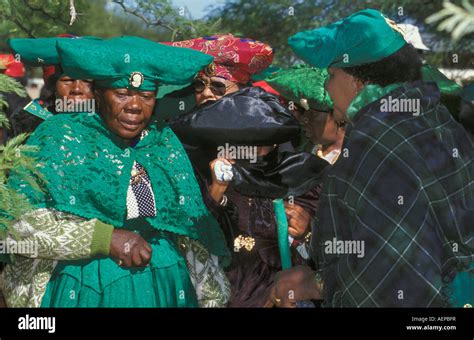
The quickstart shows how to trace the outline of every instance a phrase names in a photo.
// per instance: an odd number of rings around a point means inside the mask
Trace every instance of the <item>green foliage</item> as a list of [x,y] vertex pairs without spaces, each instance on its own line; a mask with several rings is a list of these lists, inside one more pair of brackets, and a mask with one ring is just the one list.
[[445,31],[450,32],[454,40],[458,40],[468,34],[474,32],[474,7],[467,0],[463,0],[463,7],[459,7],[447,1],[443,3],[443,9],[427,18],[426,22],[430,24],[439,21],[441,21],[437,27],[440,31]]
[[[372,8],[380,10],[397,22],[409,22],[417,24],[423,32],[429,33],[426,37],[429,45],[438,47],[430,53],[430,59],[436,61],[438,67],[446,64],[450,66],[450,60],[444,53],[450,51],[454,53],[470,55],[474,46],[472,39],[463,38],[453,43],[450,35],[439,31],[432,25],[424,25],[425,17],[442,9],[442,1],[421,0],[417,1],[410,0],[388,1],[360,0],[356,1],[346,0],[275,0],[229,0],[221,7],[215,8],[209,15],[210,19],[222,18],[222,30],[266,42],[272,45],[276,50],[274,65],[285,67],[294,64],[296,59],[287,43],[288,37],[300,31],[317,28],[339,20],[361,9]],[[458,67],[469,66],[469,58],[460,58]],[[454,0],[456,4],[461,0]]]
[[[8,141],[6,145],[0,145],[0,231],[5,231],[12,219],[18,218],[28,210],[29,206],[25,198],[8,187],[6,183],[9,175],[14,172],[26,179],[31,184],[34,189],[41,190],[32,178],[32,175],[40,176],[33,157],[34,153],[36,149],[31,146],[27,146],[23,144],[28,135],[22,134]],[[0,74],[0,92],[5,93],[15,93],[21,96],[27,96],[19,83],[6,75]],[[4,99],[0,95],[0,128],[9,128],[8,118],[1,112],[6,106]]]
[[157,34],[146,27],[140,19],[134,16],[126,15],[122,10],[116,11],[110,6],[106,0],[74,0],[74,5],[78,14],[74,23],[70,26],[70,12],[69,1],[65,0],[0,0],[0,38],[0,50],[8,50],[6,43],[7,38],[14,37],[49,37],[64,33],[79,35],[93,35],[106,38],[114,36],[127,35],[137,35],[156,40]]
[[214,34],[220,30],[220,26],[221,20],[218,18],[210,20],[194,19],[190,16],[189,11],[184,7],[175,7],[170,0],[112,0],[112,3],[117,7],[123,10],[123,12],[139,19],[145,24],[147,28],[156,33],[153,40],[166,41],[171,41],[182,40],[207,35]]
[[[22,97],[26,97],[26,92],[22,86],[14,79],[10,77],[0,73],[0,93],[15,93]],[[9,123],[5,116],[1,114],[5,112],[2,111],[7,107],[7,103],[1,95],[0,97],[0,128],[9,128]]]

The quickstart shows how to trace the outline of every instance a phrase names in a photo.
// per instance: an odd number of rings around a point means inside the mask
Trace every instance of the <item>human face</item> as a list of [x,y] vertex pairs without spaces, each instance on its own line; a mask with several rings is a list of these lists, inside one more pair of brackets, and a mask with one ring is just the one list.
[[305,110],[303,117],[303,130],[306,136],[315,144],[329,145],[337,142],[338,138],[338,127],[332,113],[314,110]]
[[123,88],[117,89],[101,89],[96,92],[100,110],[100,114],[107,127],[115,134],[125,140],[126,143],[131,143],[133,139],[139,135],[143,129],[147,127],[151,118],[156,100],[156,91],[140,91]]
[[208,101],[216,101],[224,96],[238,91],[240,88],[239,84],[225,79],[220,77],[209,77],[205,75],[200,75],[195,81],[194,88],[195,96],[198,107]]
[[329,78],[326,83],[326,89],[334,104],[334,108],[342,113],[346,113],[349,106],[352,101],[363,88],[364,86],[362,83],[351,75],[347,73],[341,68],[334,68],[330,67],[328,70]]
[[301,123],[303,122],[304,111],[305,111],[301,106],[295,105],[294,104],[289,107],[290,111],[297,120]]
[[91,100],[94,96],[92,85],[93,85],[92,81],[88,80],[81,80],[73,79],[68,76],[61,76],[57,81],[55,86],[56,88],[56,96],[61,99],[64,98],[71,100],[77,101],[82,100]]

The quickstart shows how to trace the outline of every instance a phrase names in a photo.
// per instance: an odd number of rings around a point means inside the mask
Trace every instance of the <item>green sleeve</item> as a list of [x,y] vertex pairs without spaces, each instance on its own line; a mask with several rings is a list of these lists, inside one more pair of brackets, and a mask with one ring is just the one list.
[[94,227],[94,231],[92,236],[91,247],[91,256],[98,255],[108,255],[110,250],[110,245],[112,237],[112,233],[114,229],[112,225],[107,224],[97,220]]

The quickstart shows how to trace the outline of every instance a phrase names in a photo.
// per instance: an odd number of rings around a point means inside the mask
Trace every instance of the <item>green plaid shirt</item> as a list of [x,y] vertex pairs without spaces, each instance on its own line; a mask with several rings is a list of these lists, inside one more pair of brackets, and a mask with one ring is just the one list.
[[[382,100],[376,100],[360,109],[346,131],[346,138],[341,155],[324,182],[318,214],[313,224],[312,250],[324,281],[325,307],[433,307],[450,305],[450,283],[459,271],[473,263],[474,235],[474,148],[464,129],[455,122],[445,107],[439,103],[440,95],[434,84],[417,82],[410,84],[404,84],[382,97],[388,99],[416,99],[420,105],[419,115],[408,112],[382,112]],[[473,285],[465,298],[472,304]]]

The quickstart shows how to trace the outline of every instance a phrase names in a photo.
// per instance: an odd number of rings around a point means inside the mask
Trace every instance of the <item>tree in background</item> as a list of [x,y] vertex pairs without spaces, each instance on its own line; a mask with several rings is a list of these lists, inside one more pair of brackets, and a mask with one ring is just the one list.
[[[296,58],[287,44],[288,37],[300,31],[317,28],[339,20],[361,9],[370,8],[378,9],[399,23],[407,22],[419,25],[421,32],[427,33],[426,41],[433,51],[426,56],[428,62],[439,67],[443,66],[454,67],[468,67],[472,65],[472,56],[474,48],[474,41],[470,33],[455,42],[448,33],[438,31],[433,24],[424,25],[424,20],[430,15],[441,10],[443,6],[442,1],[418,0],[381,1],[367,0],[276,0],[228,0],[224,6],[215,8],[210,12],[209,19],[221,18],[222,30],[236,34],[264,41],[271,44],[276,50],[275,64],[285,67],[294,63]],[[458,54],[457,65],[453,65],[452,54]],[[456,0],[452,2],[459,5],[462,0]]]
[[[23,134],[9,140],[6,145],[0,145],[0,239],[2,239],[9,224],[12,220],[18,218],[27,211],[29,206],[27,200],[6,185],[9,174],[13,171],[23,174],[29,174],[24,178],[31,178],[30,175],[40,176],[38,171],[35,166],[35,162],[33,158],[35,148],[30,146],[22,145],[28,135]],[[12,92],[22,96],[27,96],[21,85],[16,80],[0,73],[0,93],[8,93]],[[8,104],[0,94],[0,129],[9,129],[9,123],[3,111]],[[37,190],[41,190],[32,179],[31,183]]]
[[433,23],[442,20],[440,24],[437,27],[438,30],[444,30],[451,33],[454,40],[459,40],[464,36],[474,32],[474,6],[470,4],[468,0],[463,0],[462,3],[463,7],[457,6],[448,1],[444,2],[442,10],[432,15],[426,19],[426,23]]
[[[416,24],[424,35],[425,41],[433,50],[425,56],[430,64],[440,67],[466,68],[472,67],[474,46],[472,27],[467,24],[463,29],[466,33],[453,40],[449,32],[438,31],[433,20],[426,22],[427,17],[444,9],[444,13],[455,8],[460,8],[464,2],[465,12],[470,8],[467,0],[453,0],[451,8],[445,9],[442,1],[422,0],[401,0],[395,1],[371,0],[226,0],[223,5],[213,6],[208,16],[202,19],[193,19],[187,8],[174,6],[172,0],[0,0],[0,50],[6,50],[6,39],[10,37],[37,37],[54,36],[60,33],[70,33],[78,35],[94,35],[106,38],[121,35],[136,35],[145,37],[155,41],[172,41],[219,33],[231,33],[268,42],[276,49],[274,65],[286,67],[298,61],[287,44],[288,37],[299,31],[316,28],[334,22],[359,10],[367,8],[379,9],[397,22],[405,22]],[[78,15],[71,26],[71,3]]]
[[95,35],[103,37],[109,37],[126,34],[143,36],[152,38],[152,32],[145,27],[139,19],[109,9],[108,0],[76,0],[72,2],[77,13],[77,17],[71,26],[71,15],[70,17],[71,3],[67,0],[0,0],[0,36],[1,40],[0,50],[7,50],[6,39],[13,37],[48,37],[55,36],[61,33],[68,33],[78,35]]
[[[187,9],[173,6],[171,0],[37,0],[0,0],[0,50],[8,50],[6,43],[7,38],[16,37],[48,37],[55,36],[61,33],[68,33],[81,36],[92,35],[106,38],[123,35],[133,35],[145,37],[155,41],[166,41],[191,38],[200,35],[212,34],[217,30],[220,20],[193,20]],[[72,8],[76,14],[74,20],[71,20],[71,12]]]

